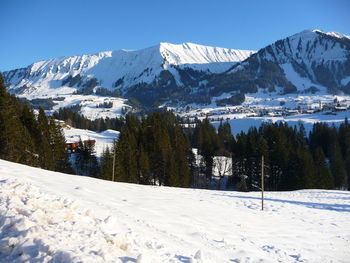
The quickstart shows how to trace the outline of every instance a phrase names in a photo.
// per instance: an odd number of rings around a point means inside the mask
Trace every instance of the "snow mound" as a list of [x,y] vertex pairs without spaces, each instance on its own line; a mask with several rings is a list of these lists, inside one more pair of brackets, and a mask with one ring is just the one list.
[[65,263],[92,262],[96,263],[101,262],[123,262],[119,258],[125,254],[125,244],[123,239],[120,235],[115,233],[109,235],[108,228],[109,221],[105,222],[96,218],[89,210],[81,208],[75,201],[43,193],[36,187],[28,183],[24,183],[15,179],[1,180],[0,215],[0,262],[56,262]]

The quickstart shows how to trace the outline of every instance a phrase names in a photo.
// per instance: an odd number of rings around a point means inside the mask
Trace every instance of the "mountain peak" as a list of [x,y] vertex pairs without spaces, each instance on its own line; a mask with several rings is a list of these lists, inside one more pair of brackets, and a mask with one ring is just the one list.
[[310,30],[304,30],[291,36],[290,38],[300,37],[305,38],[313,38],[321,34],[322,35],[326,35],[338,38],[345,38],[350,39],[350,36],[342,34],[338,32],[333,32],[335,31],[328,32],[318,29],[314,29]]
[[149,84],[156,80],[163,70],[169,70],[173,75],[175,80],[178,85],[182,85],[181,78],[175,67],[190,68],[196,71],[211,73],[219,73],[224,72],[229,69],[232,65],[245,59],[256,51],[240,50],[205,46],[192,43],[173,44],[165,42],[162,42],[157,45],[138,50],[124,50],[105,51],[90,55],[71,56],[51,59],[34,63],[27,67],[20,70],[14,70],[5,72],[6,79],[12,89],[16,92],[35,92],[42,94],[48,94],[56,89],[66,86],[74,88],[99,87],[103,87],[108,89],[112,89],[116,87],[124,89],[142,83]]
[[220,63],[232,63],[241,61],[248,57],[252,54],[256,52],[251,50],[240,50],[207,46],[197,44],[189,42],[179,44],[175,44],[163,42],[159,43],[160,52],[161,56],[170,64],[174,65],[191,64],[197,64]]
[[[59,58],[35,63],[26,68],[4,72],[4,76],[11,92],[19,94],[29,94],[37,97],[50,95],[61,96],[74,92],[79,92],[83,94],[94,94],[100,87],[112,91],[119,89],[124,96],[136,99],[148,105],[165,100],[183,100],[189,96],[188,102],[194,103],[211,100],[204,96],[217,96],[224,92],[253,92],[263,89],[273,90],[281,87],[285,93],[308,90],[311,86],[316,87],[320,90],[345,90],[344,85],[350,85],[348,80],[350,75],[348,64],[349,52],[348,46],[350,42],[347,36],[334,32],[324,32],[317,29],[303,31],[278,41],[261,49],[255,55],[251,56],[255,51],[234,49],[206,46],[188,42],[177,44],[165,42],[146,48],[138,50],[119,50],[102,52],[92,55],[84,55]],[[242,74],[235,73],[242,70]],[[197,93],[202,95],[196,98]]]
[[340,38],[345,38],[350,39],[350,36],[342,34],[338,32],[333,31],[329,32],[327,32],[317,29],[313,30],[312,31],[312,32],[319,33],[335,37]]

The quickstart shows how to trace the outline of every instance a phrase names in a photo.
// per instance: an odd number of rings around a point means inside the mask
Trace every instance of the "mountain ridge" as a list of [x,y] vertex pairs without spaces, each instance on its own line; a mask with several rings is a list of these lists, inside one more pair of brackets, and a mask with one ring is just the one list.
[[[65,82],[69,77],[73,78],[81,74],[80,81],[85,79],[86,82],[95,77],[96,81],[96,86],[102,86],[108,89],[112,89],[116,87],[122,88],[125,86],[131,86],[140,83],[150,83],[159,75],[162,70],[167,70],[173,66],[188,67],[198,70],[203,70],[213,73],[221,72],[228,69],[232,64],[240,61],[251,55],[254,51],[239,50],[211,47],[190,43],[177,44],[163,43],[144,49],[133,51],[120,50],[110,51],[105,51],[90,55],[70,56],[41,61],[33,63],[27,67],[4,72],[5,78],[9,85],[9,91],[16,93],[34,93],[36,86],[47,89],[60,87],[68,83],[71,87],[76,85],[79,81],[75,83]],[[51,83],[59,80],[65,83]],[[176,70],[170,69],[175,76]],[[176,83],[181,84],[181,82],[178,78]],[[27,86],[35,87],[33,89]]]
[[69,93],[88,94],[94,94],[100,88],[112,91],[118,91],[121,97],[135,99],[145,106],[150,107],[156,107],[161,104],[193,103],[206,104],[211,102],[211,98],[225,93],[233,95],[239,93],[254,93],[261,89],[271,92],[290,93],[306,92],[310,91],[315,92],[342,93],[350,93],[350,37],[336,32],[325,32],[318,29],[302,31],[277,41],[256,51],[230,49],[205,46],[192,43],[173,44],[165,42],[146,48],[134,51],[129,50],[104,51],[92,55],[72,56],[37,62],[25,68],[4,72],[5,79],[9,85],[9,91],[16,94],[35,97],[65,94]]
[[[332,31],[331,33],[318,30],[305,30],[291,36],[277,41],[261,49],[241,63],[232,66],[225,76],[216,76],[210,84],[221,90],[227,90],[227,87],[223,87],[223,83],[230,83],[229,89],[244,92],[256,92],[260,88],[267,89],[274,92],[277,88],[282,88],[284,93],[298,92],[303,91],[311,86],[319,86],[318,89],[327,89],[329,93],[350,92],[349,83],[343,85],[343,80],[350,76],[350,38],[339,33],[335,36]],[[238,83],[239,85],[234,86],[232,83]]]

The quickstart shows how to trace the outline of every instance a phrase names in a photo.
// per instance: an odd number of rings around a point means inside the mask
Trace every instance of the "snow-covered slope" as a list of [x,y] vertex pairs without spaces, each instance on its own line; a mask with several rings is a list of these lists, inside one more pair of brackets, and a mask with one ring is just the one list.
[[329,63],[333,61],[344,61],[348,59],[349,51],[345,46],[350,38],[339,33],[333,32],[324,32],[320,30],[306,30],[281,40],[277,41],[268,48],[260,52],[262,58],[282,64],[294,60],[299,63],[303,62],[309,64],[306,66],[311,67],[313,63],[321,64],[322,62]]
[[135,51],[122,50],[102,52],[97,54],[65,57],[37,62],[25,68],[4,72],[5,79],[9,85],[9,90],[15,93],[23,94],[31,94],[42,95],[48,93],[50,89],[56,89],[56,93],[60,93],[59,89],[65,86],[74,87],[101,87],[109,89],[120,88],[125,89],[139,83],[150,83],[156,79],[162,70],[170,70],[179,85],[181,80],[174,66],[187,67],[212,73],[216,73],[225,71],[235,63],[243,60],[251,55],[254,51],[228,49],[204,46],[190,43],[179,44],[161,43],[152,47]]
[[265,211],[260,210],[260,192],[242,193],[146,186],[111,182],[84,177],[46,171],[0,160],[0,262],[55,262],[66,263],[135,262],[139,263],[158,262],[216,263],[231,262],[283,262],[290,263],[349,262],[350,223],[350,193],[344,191],[306,190],[290,192],[265,192]]
[[115,139],[116,141],[119,135],[119,132],[114,130],[109,129],[102,132],[96,132],[88,130],[83,129],[79,129],[68,126],[64,128],[63,129],[63,130],[66,140],[67,143],[73,143],[86,140],[95,140],[95,148],[96,156],[100,157],[101,156],[103,152],[108,147],[110,150],[112,146]]
[[[318,84],[333,90],[337,89],[341,90],[349,83],[343,83],[343,80],[350,76],[350,37],[334,32],[325,32],[318,30],[307,30],[289,37],[281,43],[277,42],[271,46],[272,53],[268,52],[261,55],[265,59],[276,62],[281,65],[288,80],[292,82],[299,90],[304,90]],[[305,79],[299,83],[301,79]],[[305,82],[309,79],[309,83]]]
[[[70,106],[73,96],[94,96],[93,100],[105,100],[95,96],[111,96],[129,99],[128,103],[148,110],[161,106],[176,108],[197,105],[209,105],[218,100],[217,105],[234,105],[243,103],[242,94],[255,94],[263,98],[267,95],[273,97],[279,97],[289,94],[307,95],[312,98],[316,94],[318,98],[325,96],[350,94],[350,37],[336,32],[325,32],[318,30],[305,30],[264,47],[257,51],[239,50],[211,47],[189,43],[179,44],[161,43],[152,47],[135,51],[122,50],[102,52],[94,55],[85,55],[59,58],[35,63],[26,68],[3,72],[11,92],[26,98],[65,98],[53,108]],[[91,118],[119,116],[127,101],[120,100],[113,103],[113,110],[90,107],[93,103],[82,107],[81,112]],[[82,103],[74,99],[74,103]]]
[[[54,93],[46,95],[46,98],[52,98],[54,105],[48,113],[51,113],[60,109],[60,108],[64,108],[71,107],[76,105],[80,105],[80,110],[78,111],[87,118],[92,120],[100,118],[105,118],[107,117],[112,118],[119,117],[123,115],[123,111],[127,111],[131,109],[131,106],[126,104],[126,99],[105,96],[87,95],[75,95],[77,94],[70,95],[58,96]],[[37,97],[34,94],[25,96],[28,99],[34,99]]]
[[323,32],[319,30],[306,30],[276,42],[260,50],[245,61],[238,65],[233,66],[229,73],[235,75],[235,73],[244,74],[249,78],[245,80],[245,84],[250,81],[256,86],[253,88],[248,85],[242,85],[248,87],[252,90],[259,88],[263,88],[271,90],[282,88],[284,93],[299,92],[303,92],[313,86],[323,92],[327,88],[330,93],[345,92],[350,93],[350,37],[334,32]]

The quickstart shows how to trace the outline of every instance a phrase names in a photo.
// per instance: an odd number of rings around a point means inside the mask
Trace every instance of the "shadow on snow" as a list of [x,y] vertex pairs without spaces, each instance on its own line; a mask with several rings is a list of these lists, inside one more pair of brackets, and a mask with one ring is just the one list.
[[[283,203],[287,203],[291,204],[304,206],[310,208],[316,209],[327,210],[342,212],[350,212],[350,205],[344,204],[333,204],[325,203],[307,202],[299,201],[287,200],[272,198],[264,198],[265,201],[278,202]],[[261,198],[259,197],[248,196],[234,195],[225,195],[215,194],[213,195],[218,195],[233,198],[249,199],[254,200],[261,200]],[[338,198],[341,199],[348,199],[346,198]],[[337,193],[338,195],[337,191],[332,193]]]

